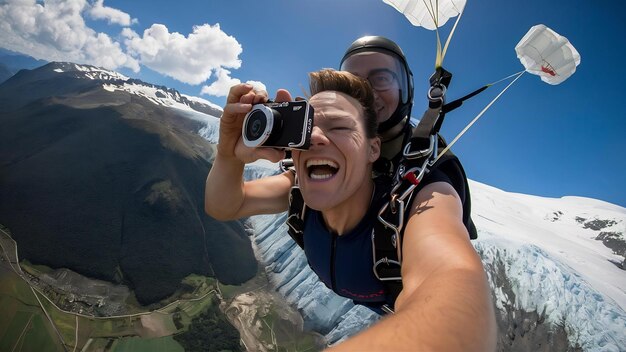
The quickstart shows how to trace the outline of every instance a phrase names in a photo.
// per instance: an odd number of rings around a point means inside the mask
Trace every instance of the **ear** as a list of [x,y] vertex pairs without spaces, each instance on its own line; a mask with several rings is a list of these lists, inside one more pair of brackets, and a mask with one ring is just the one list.
[[375,137],[370,139],[370,153],[369,158],[368,160],[372,163],[376,161],[379,157],[381,152],[381,141],[379,137]]

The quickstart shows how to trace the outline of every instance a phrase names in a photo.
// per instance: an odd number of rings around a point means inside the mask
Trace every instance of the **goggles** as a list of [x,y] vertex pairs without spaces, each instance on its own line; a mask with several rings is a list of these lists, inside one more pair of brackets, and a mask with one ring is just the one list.
[[398,86],[398,79],[396,74],[392,71],[388,69],[382,68],[384,69],[378,69],[372,70],[367,78],[372,88],[377,91],[386,91],[390,89]]

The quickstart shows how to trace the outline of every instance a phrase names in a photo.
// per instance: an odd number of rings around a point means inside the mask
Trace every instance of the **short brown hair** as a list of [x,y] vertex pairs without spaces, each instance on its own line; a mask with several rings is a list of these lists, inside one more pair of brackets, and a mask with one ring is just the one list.
[[378,126],[376,113],[374,107],[374,97],[372,89],[368,81],[345,71],[337,71],[333,69],[323,69],[319,71],[309,73],[310,83],[310,90],[311,96],[324,91],[336,91],[346,94],[355,99],[360,103],[363,108],[365,121],[366,137],[372,138],[377,136],[377,128]]

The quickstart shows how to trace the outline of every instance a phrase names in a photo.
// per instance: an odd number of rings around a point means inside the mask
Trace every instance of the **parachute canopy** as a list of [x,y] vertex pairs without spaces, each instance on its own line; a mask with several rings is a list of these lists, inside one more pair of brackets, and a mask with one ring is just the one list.
[[517,55],[527,72],[540,76],[544,82],[554,85],[561,83],[572,75],[575,71],[581,60],[579,53],[567,39],[544,25],[540,24],[532,27],[520,41],[515,48]]
[[383,0],[383,2],[393,7],[406,16],[409,21],[415,26],[420,26],[430,30],[435,30],[445,24],[449,18],[455,17],[461,13],[466,3],[466,0]]

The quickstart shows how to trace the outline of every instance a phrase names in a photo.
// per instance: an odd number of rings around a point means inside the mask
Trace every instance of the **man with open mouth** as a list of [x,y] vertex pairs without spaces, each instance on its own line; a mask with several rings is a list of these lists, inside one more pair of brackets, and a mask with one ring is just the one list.
[[[310,105],[315,109],[309,150],[292,150],[296,171],[244,182],[242,177],[245,164],[262,158],[276,162],[284,157],[284,151],[268,148],[247,148],[242,141],[241,130],[245,114],[251,110],[253,104],[265,101],[266,97],[254,91],[251,85],[241,84],[231,88],[220,124],[220,134],[216,157],[206,182],[205,207],[208,214],[219,220],[231,220],[253,215],[284,212],[289,206],[289,193],[297,173],[302,196],[308,210],[304,225],[304,248],[309,264],[322,281],[336,293],[369,307],[381,307],[385,302],[384,287],[372,271],[372,233],[376,217],[390,184],[372,179],[373,165],[380,155],[380,140],[377,134],[377,115],[373,92],[369,82],[350,73],[325,69],[310,74]],[[432,172],[420,184],[416,197],[409,206],[402,251],[402,281],[404,286],[395,303],[395,311],[370,328],[332,348],[347,351],[379,350],[488,351],[495,348],[495,317],[488,283],[480,259],[471,244],[464,224],[462,203],[449,178],[443,172]],[[276,101],[287,101],[292,98],[285,90],[277,92]]]

